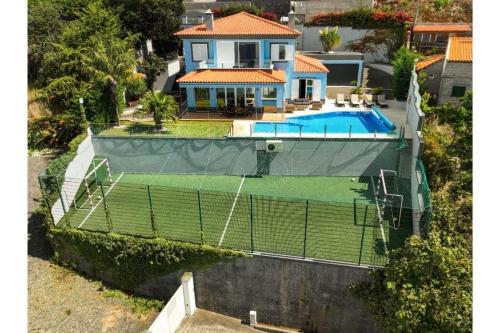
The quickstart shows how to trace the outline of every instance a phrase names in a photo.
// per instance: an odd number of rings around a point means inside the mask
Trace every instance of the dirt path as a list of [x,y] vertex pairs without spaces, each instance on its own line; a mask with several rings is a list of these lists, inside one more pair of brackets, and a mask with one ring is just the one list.
[[46,156],[42,157],[29,157],[28,162],[28,304],[29,332],[142,332],[148,328],[158,313],[153,310],[143,314],[134,313],[130,305],[122,297],[108,297],[98,282],[91,281],[62,267],[50,263],[51,251],[37,216],[32,214],[38,205],[38,201],[32,200],[40,197],[38,186],[37,176],[54,156]]

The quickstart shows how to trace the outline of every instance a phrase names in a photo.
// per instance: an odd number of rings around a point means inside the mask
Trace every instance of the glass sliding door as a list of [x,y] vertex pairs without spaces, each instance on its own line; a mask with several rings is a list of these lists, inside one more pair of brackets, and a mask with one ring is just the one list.
[[258,42],[238,42],[238,60],[240,67],[245,68],[255,68],[259,67],[259,51]]
[[[236,88],[237,104],[238,107],[245,107],[245,88]],[[229,87],[228,89],[230,89]]]
[[246,88],[246,102],[245,102],[247,106],[255,106],[255,88],[251,87],[253,88]]
[[209,88],[194,88],[195,96],[195,103],[196,109],[207,110],[210,106],[210,97]]
[[217,107],[220,108],[226,105],[226,89],[224,88],[216,88],[216,91]]
[[227,106],[236,106],[235,93],[235,89],[233,88],[227,88],[226,93],[227,102]]

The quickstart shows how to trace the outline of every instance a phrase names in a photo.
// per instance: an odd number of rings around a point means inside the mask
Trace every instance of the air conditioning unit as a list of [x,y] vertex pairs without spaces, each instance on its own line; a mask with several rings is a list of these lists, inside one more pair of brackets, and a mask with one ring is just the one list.
[[273,153],[279,152],[283,152],[283,141],[281,140],[266,140],[266,152]]

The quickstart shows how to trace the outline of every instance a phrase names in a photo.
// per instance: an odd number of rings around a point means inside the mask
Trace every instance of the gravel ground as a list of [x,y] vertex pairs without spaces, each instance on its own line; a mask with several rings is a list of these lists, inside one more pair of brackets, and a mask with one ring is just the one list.
[[38,205],[37,199],[40,195],[38,185],[37,176],[54,156],[39,156],[37,157],[29,157],[28,162],[28,303],[28,326],[30,332],[143,332],[149,327],[157,315],[157,311],[150,311],[145,314],[134,313],[131,307],[124,299],[115,297],[106,297],[102,290],[100,283],[89,280],[65,268],[50,263],[51,251],[37,216],[32,214]]

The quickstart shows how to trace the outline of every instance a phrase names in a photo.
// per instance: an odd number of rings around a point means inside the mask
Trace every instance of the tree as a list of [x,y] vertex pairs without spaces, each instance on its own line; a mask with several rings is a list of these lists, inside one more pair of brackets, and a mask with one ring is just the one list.
[[177,104],[175,100],[172,96],[164,94],[160,92],[156,92],[148,91],[139,102],[139,104],[143,105],[143,112],[147,113],[152,114],[157,129],[161,129],[163,121],[166,119],[174,121],[177,119],[176,114],[177,108]]
[[321,41],[325,52],[329,52],[336,48],[340,43],[341,42],[341,38],[338,30],[338,26],[332,28],[328,27],[319,30],[320,38]]
[[412,51],[408,49],[403,46],[395,54],[394,59],[392,63],[393,67],[393,93],[396,99],[401,100],[405,100],[408,91],[412,73],[415,61],[418,57],[418,53]]
[[55,1],[48,1],[30,0],[28,3],[28,78],[31,83],[37,79],[45,54],[53,50],[53,45],[58,39],[62,29],[62,23],[60,19],[60,7]]
[[139,33],[141,42],[151,39],[155,45],[170,45],[161,55],[166,57],[168,52],[177,52],[178,40],[173,34],[180,29],[180,17],[184,10],[184,6],[182,0],[104,0],[107,6],[117,12],[127,31],[132,34]]
[[146,75],[145,81],[147,86],[149,90],[152,90],[157,77],[158,76],[167,69],[168,64],[164,59],[153,54],[150,54],[144,61],[141,65],[140,71]]
[[118,92],[118,85],[124,83],[126,79],[132,75],[134,67],[136,63],[135,56],[135,52],[133,48],[133,43],[136,39],[133,35],[123,39],[102,39],[95,37],[91,37],[93,47],[85,48],[81,50],[86,56],[83,66],[83,70],[89,73],[96,78],[105,82],[111,103],[112,108],[115,113],[117,123],[120,124],[119,118],[120,112],[119,104],[124,98]]
[[472,331],[472,262],[469,248],[451,239],[446,241],[432,233],[429,238],[425,240],[412,236],[401,249],[390,251],[389,262],[384,269],[377,270],[371,273],[372,280],[352,285],[351,290],[354,294],[366,302],[374,315],[377,322],[386,332],[468,332]]

